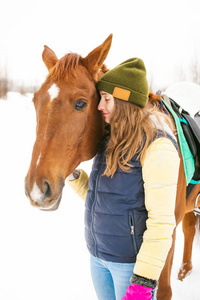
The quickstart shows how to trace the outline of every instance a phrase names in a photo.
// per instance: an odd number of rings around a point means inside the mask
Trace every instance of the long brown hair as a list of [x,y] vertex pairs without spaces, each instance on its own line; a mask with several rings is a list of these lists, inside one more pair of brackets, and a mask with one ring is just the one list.
[[150,117],[151,114],[155,115],[159,122],[161,126],[163,132],[165,136],[165,134],[160,117],[164,117],[170,127],[171,127],[170,120],[161,113],[156,109],[151,109],[141,108],[131,103],[127,102],[114,98],[115,102],[114,109],[111,115],[110,120],[111,129],[110,136],[107,147],[106,152],[106,169],[103,175],[109,176],[113,177],[118,167],[127,172],[131,170],[129,169],[134,166],[130,164],[131,158],[136,154],[138,155],[138,159],[143,160],[146,151],[148,147],[154,138],[158,134],[158,130],[153,121]]

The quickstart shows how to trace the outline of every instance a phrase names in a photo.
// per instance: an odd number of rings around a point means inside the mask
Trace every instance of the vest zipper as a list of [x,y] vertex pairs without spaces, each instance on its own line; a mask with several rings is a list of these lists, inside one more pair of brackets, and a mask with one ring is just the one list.
[[91,230],[92,236],[94,240],[95,250],[95,255],[97,258],[97,242],[96,240],[93,226],[94,222],[93,223],[94,219],[94,211],[96,203],[97,197],[97,188],[101,174],[101,171],[102,167],[101,167],[98,174],[96,179],[95,190],[95,196],[91,211],[92,214],[91,219],[92,217],[91,224]]
[[136,255],[138,251],[137,249],[137,246],[135,236],[135,232],[134,217],[133,212],[131,212],[130,215],[130,226],[131,230],[130,232],[132,236],[133,244]]
[[131,229],[131,235],[134,235],[134,226],[132,224]]

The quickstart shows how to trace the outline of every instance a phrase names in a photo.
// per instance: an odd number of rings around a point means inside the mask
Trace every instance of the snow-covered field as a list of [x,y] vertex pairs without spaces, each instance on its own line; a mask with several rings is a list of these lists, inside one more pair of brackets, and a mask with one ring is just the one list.
[[[24,193],[24,178],[28,169],[35,136],[35,114],[33,105],[31,101],[31,95],[24,96],[14,93],[10,93],[7,101],[0,99],[0,299],[5,300],[92,300],[96,299],[90,276],[89,263],[89,255],[85,245],[84,236],[84,204],[66,184],[59,209],[54,212],[45,212],[32,208]],[[183,237],[180,224],[178,229],[175,255],[172,274],[173,300],[200,300],[198,285],[200,281],[200,243],[194,242],[193,259],[193,271],[183,282],[177,281],[177,274],[181,264],[183,249]],[[80,166],[90,173],[91,162],[85,162]],[[190,106],[196,109],[196,105],[191,98]]]

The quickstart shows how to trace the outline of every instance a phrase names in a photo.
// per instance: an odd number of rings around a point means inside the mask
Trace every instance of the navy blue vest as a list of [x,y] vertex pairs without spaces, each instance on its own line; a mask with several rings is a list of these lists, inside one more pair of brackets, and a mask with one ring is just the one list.
[[[147,213],[144,202],[144,192],[142,174],[142,168],[140,163],[137,159],[137,154],[132,158],[130,163],[134,165],[130,172],[124,172],[119,167],[113,177],[102,176],[106,166],[105,151],[109,135],[102,142],[99,152],[94,159],[89,181],[89,189],[87,195],[85,207],[85,231],[86,243],[90,253],[94,256],[107,261],[126,263],[132,263],[136,261],[136,256],[139,250],[143,240],[143,234],[146,228]],[[167,135],[167,136],[174,144],[177,147],[176,141],[172,137]],[[159,131],[158,137],[163,136]]]

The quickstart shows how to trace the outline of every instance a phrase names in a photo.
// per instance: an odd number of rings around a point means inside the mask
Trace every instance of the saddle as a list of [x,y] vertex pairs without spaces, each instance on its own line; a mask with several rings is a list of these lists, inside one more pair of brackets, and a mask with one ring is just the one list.
[[[190,173],[188,181],[187,179],[188,177],[186,173],[188,172],[187,168],[187,164],[188,156],[187,158],[184,167],[186,178],[187,185],[186,198],[188,198],[196,184],[200,183],[200,110],[195,114],[194,118],[190,116],[189,112],[185,110],[178,104],[174,100],[170,98],[164,99],[169,101],[163,101],[166,107],[173,117],[177,128],[177,116],[182,130],[182,131],[190,152]],[[177,130],[178,136],[179,138],[179,130]],[[183,158],[184,160],[184,153],[182,153]],[[179,139],[179,145],[181,140]],[[181,149],[181,144],[180,147]]]

